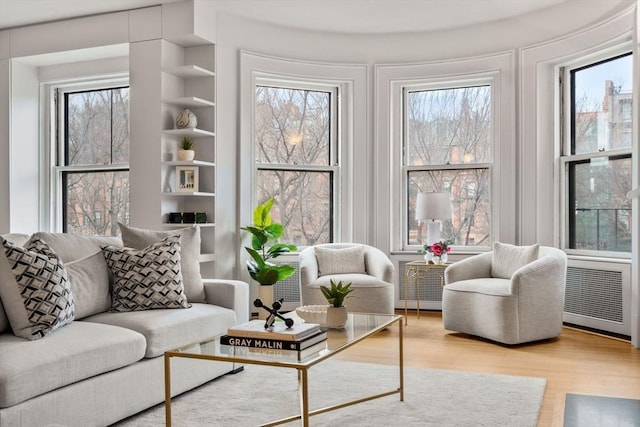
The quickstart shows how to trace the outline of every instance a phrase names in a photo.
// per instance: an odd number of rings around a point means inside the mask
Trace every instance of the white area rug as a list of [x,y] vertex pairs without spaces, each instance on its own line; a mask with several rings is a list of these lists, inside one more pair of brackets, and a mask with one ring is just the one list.
[[[448,426],[502,426],[535,427],[546,384],[546,379],[537,378],[414,368],[405,368],[405,401],[401,402],[397,394],[311,417],[312,426]],[[184,394],[172,400],[173,425],[179,427],[222,426],[254,426],[299,413],[296,371],[292,369],[274,368],[246,364],[244,372],[223,377]],[[395,389],[398,384],[398,369],[391,366],[339,361],[328,361],[312,368],[309,373],[311,405],[312,409],[338,403],[342,400]],[[121,427],[126,426],[144,427],[164,425],[164,405],[159,405],[117,424]],[[302,425],[298,420],[287,426]]]

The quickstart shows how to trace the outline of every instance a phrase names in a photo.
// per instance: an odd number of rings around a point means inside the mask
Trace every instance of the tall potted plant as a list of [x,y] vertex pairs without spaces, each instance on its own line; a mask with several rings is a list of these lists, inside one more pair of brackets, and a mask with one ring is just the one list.
[[277,243],[284,231],[283,225],[273,221],[270,212],[274,202],[273,197],[263,204],[259,204],[253,211],[253,224],[240,229],[251,233],[251,247],[244,247],[251,257],[247,262],[247,268],[251,278],[260,284],[259,291],[260,297],[265,305],[271,305],[273,301],[273,289],[272,285],[293,275],[295,271],[294,266],[283,264],[279,265],[269,261],[276,258],[285,253],[298,250],[294,244]]

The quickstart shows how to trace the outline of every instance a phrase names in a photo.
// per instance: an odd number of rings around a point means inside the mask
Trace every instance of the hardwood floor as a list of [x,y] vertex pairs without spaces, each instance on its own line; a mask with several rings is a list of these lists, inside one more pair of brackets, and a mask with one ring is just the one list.
[[[640,399],[640,349],[635,349],[629,342],[590,333],[566,327],[558,338],[526,345],[510,346],[501,345],[463,334],[443,330],[440,312],[421,312],[418,320],[414,311],[408,314],[408,325],[403,327],[405,366],[494,373],[523,376],[543,377],[548,379],[538,424],[539,427],[563,427],[565,393],[573,393]],[[397,327],[393,327],[347,350],[338,357],[348,360],[376,363],[395,363],[394,352],[379,351],[384,347],[393,348],[398,331]]]

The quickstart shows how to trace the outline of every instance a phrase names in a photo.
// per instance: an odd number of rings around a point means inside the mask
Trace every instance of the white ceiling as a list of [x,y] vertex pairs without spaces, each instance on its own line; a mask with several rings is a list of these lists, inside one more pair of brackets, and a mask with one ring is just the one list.
[[[508,18],[574,0],[204,0],[216,2],[218,9],[245,17],[281,25],[324,31],[354,33],[386,33],[423,31],[459,27]],[[139,8],[180,0],[0,0],[0,29],[94,14]],[[607,2],[612,0],[581,0]]]

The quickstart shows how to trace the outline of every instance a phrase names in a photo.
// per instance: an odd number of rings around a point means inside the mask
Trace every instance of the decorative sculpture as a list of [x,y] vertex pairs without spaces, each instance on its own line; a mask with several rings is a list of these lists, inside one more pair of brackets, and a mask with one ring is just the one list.
[[284,321],[288,329],[294,325],[294,320],[289,318],[285,318],[278,312],[282,308],[282,304],[284,300],[282,297],[279,301],[274,301],[271,308],[267,307],[262,301],[262,300],[258,298],[253,303],[255,307],[262,308],[270,313],[265,322],[264,328],[267,329],[271,327],[275,321],[276,318],[279,318]]

